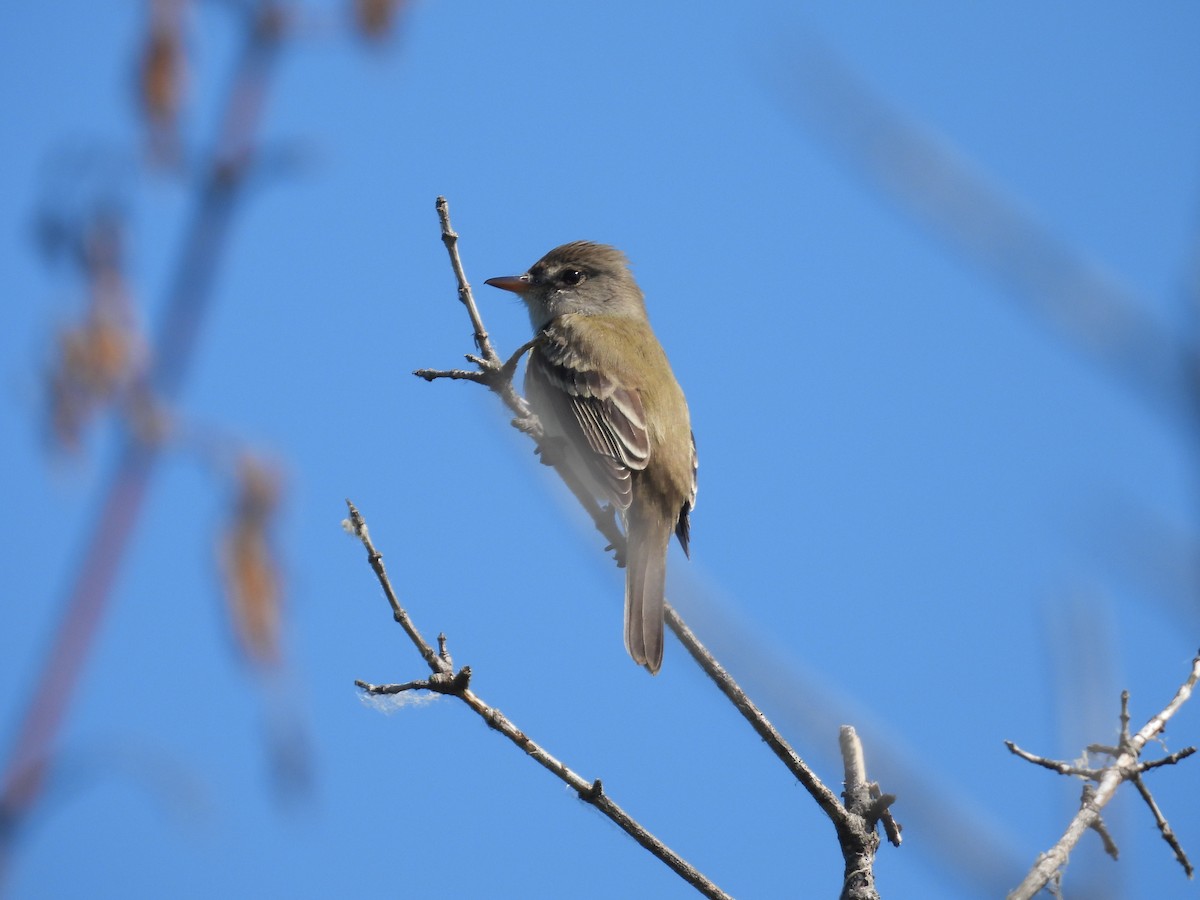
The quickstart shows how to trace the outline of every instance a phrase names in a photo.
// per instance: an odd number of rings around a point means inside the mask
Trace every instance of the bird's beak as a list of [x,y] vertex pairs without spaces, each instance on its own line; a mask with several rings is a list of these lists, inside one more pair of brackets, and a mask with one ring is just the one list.
[[520,294],[527,292],[532,286],[528,274],[517,276],[505,276],[492,278],[485,281],[485,284],[505,290]]

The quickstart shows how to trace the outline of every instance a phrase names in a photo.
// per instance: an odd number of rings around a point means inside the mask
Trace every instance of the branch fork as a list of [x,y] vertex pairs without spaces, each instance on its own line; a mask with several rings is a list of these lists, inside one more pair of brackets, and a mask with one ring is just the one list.
[[370,564],[392,608],[394,620],[401,625],[431,669],[430,678],[395,684],[376,685],[360,680],[354,682],[359,688],[373,695],[387,695],[416,690],[425,690],[458,698],[482,718],[490,728],[502,734],[529,756],[572,788],[581,799],[595,807],[706,897],[716,900],[731,900],[730,896],[651,833],[604,793],[600,779],[588,781],[553,756],[519,729],[499,710],[487,704],[470,689],[471,669],[465,665],[455,673],[444,633],[438,637],[439,648],[436,652],[424,639],[399,601],[382,562],[382,556],[375,548],[364,519],[354,504],[346,500],[350,515],[343,527],[363,544]]
[[1130,733],[1129,691],[1121,692],[1120,736],[1116,747],[1095,744],[1087,746],[1087,752],[1106,755],[1113,761],[1107,766],[1092,768],[1049,759],[1024,751],[1011,741],[1004,741],[1010,752],[1031,763],[1061,774],[1085,779],[1079,811],[1057,844],[1039,857],[1023,881],[1009,896],[1009,900],[1028,900],[1050,881],[1057,881],[1071,851],[1086,831],[1093,830],[1099,835],[1108,854],[1116,860],[1118,850],[1101,817],[1101,813],[1120,785],[1127,781],[1133,783],[1151,811],[1161,835],[1171,849],[1190,880],[1195,870],[1141,777],[1149,770],[1177,763],[1196,753],[1196,747],[1189,747],[1156,760],[1142,761],[1140,757],[1147,743],[1159,738],[1168,721],[1190,697],[1200,677],[1200,653],[1193,659],[1190,674],[1164,709],[1151,718],[1137,733]]

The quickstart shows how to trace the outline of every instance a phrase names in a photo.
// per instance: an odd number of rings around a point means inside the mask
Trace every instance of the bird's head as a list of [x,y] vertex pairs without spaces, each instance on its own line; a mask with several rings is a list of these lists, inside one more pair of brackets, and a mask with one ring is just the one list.
[[612,246],[584,241],[577,241],[554,248],[521,275],[491,278],[484,283],[518,294],[527,305],[534,330],[539,330],[556,317],[569,313],[592,315],[645,317],[643,296],[634,279],[625,255]]

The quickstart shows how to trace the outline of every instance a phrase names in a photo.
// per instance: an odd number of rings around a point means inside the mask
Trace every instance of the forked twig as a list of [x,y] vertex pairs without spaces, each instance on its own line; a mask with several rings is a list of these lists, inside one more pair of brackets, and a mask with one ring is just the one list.
[[1094,789],[1087,785],[1078,812],[1058,842],[1039,858],[1019,886],[1008,895],[1009,900],[1028,900],[1059,874],[1073,848],[1088,830],[1096,830],[1104,842],[1106,851],[1115,858],[1118,850],[1103,825],[1101,812],[1123,782],[1131,781],[1150,808],[1161,833],[1190,879],[1194,869],[1140,776],[1147,771],[1177,762],[1193,754],[1196,748],[1187,748],[1159,760],[1141,762],[1140,756],[1146,744],[1163,731],[1168,721],[1190,697],[1200,677],[1200,653],[1193,659],[1190,674],[1170,702],[1135,734],[1129,732],[1128,691],[1121,693],[1121,736],[1117,747],[1089,746],[1089,752],[1101,752],[1113,757],[1109,765],[1094,770],[1045,759],[1021,750],[1010,741],[1006,742],[1011,752],[1033,763],[1060,773],[1084,778],[1096,785]]
[[573,789],[583,801],[593,806],[706,897],[732,900],[728,895],[636,821],[606,794],[599,779],[589,782],[552,755],[525,734],[497,709],[488,705],[470,689],[471,669],[465,666],[455,672],[447,650],[445,635],[439,637],[439,651],[435,651],[422,636],[399,601],[384,567],[382,556],[372,542],[364,519],[354,504],[347,500],[349,515],[346,529],[360,540],[367,552],[368,559],[392,609],[393,617],[402,627],[432,671],[430,679],[412,681],[401,684],[375,685],[358,679],[355,684],[372,695],[388,695],[413,690],[428,690],[458,698],[493,728],[511,741],[526,754]]

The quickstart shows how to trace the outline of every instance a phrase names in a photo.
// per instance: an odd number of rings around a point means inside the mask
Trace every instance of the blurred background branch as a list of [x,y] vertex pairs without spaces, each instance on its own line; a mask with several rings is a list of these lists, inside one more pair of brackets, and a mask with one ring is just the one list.
[[788,54],[789,66],[779,73],[786,98],[810,131],[888,200],[932,231],[953,254],[974,264],[981,274],[996,281],[1029,312],[1056,330],[1067,343],[1096,361],[1155,407],[1194,429],[1196,423],[1196,354],[1193,342],[1182,340],[1148,314],[1149,303],[1118,281],[1108,267],[1075,249],[1038,222],[1034,214],[935,131],[892,106],[821,41],[812,35],[798,35]]
[[[258,161],[256,148],[269,86],[290,25],[288,8],[271,0],[234,5],[230,11],[242,45],[233,65],[222,112],[205,155],[199,160],[193,207],[174,266],[161,321],[153,340],[144,340],[124,273],[121,224],[108,203],[84,221],[74,221],[68,208],[41,217],[43,246],[73,245],[88,286],[88,306],[81,324],[62,333],[47,385],[49,430],[56,444],[79,451],[84,432],[103,411],[118,412],[122,445],[104,486],[63,606],[55,635],[32,686],[0,783],[0,886],[8,869],[14,840],[42,793],[55,758],[57,741],[98,634],[158,464],[164,452],[185,450],[176,407],[202,335],[234,220]],[[267,672],[281,665],[279,568],[267,534],[279,496],[279,479],[268,466],[243,453],[236,469],[222,473],[238,483],[233,519],[217,550],[230,602],[231,623],[247,657]],[[152,165],[180,164],[179,128],[188,77],[184,33],[186,5],[182,0],[150,0],[145,44],[137,80],[141,110],[150,141]],[[281,787],[293,791],[309,780],[302,730],[293,717],[275,713],[271,730]]]

